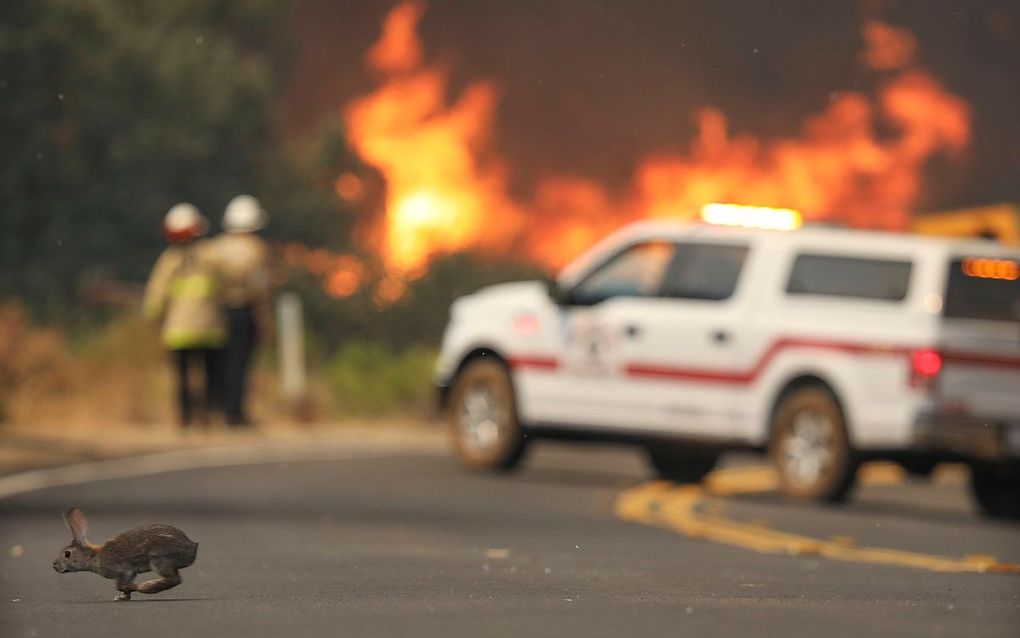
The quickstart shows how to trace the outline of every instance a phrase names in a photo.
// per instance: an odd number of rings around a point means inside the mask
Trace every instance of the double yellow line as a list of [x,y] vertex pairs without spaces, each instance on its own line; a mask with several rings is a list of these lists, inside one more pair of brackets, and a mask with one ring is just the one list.
[[[716,471],[710,474],[702,485],[679,485],[665,481],[647,483],[625,491],[615,501],[615,514],[623,520],[669,529],[689,537],[703,539],[765,553],[796,555],[810,555],[851,562],[896,565],[939,572],[1020,573],[1020,565],[1000,562],[993,556],[973,555],[956,558],[883,548],[860,547],[849,537],[822,539],[772,529],[763,523],[738,521],[721,515],[710,498],[771,491],[777,487],[777,478],[769,467],[750,467]],[[896,465],[880,464],[863,468],[861,479],[866,484],[892,484],[902,481],[902,473]]]

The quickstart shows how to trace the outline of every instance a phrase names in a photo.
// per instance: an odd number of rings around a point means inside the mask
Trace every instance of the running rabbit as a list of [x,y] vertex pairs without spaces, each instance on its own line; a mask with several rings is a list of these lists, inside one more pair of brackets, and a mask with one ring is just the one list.
[[[128,530],[99,545],[89,543],[87,539],[88,522],[84,513],[78,508],[71,508],[64,514],[64,518],[73,535],[72,543],[64,548],[53,563],[53,568],[60,573],[83,571],[92,571],[106,578],[115,579],[118,593],[114,601],[129,601],[133,591],[152,594],[174,587],[182,582],[178,570],[192,565],[195,560],[198,544],[193,542],[180,530],[172,526],[160,524],[145,525]],[[137,574],[151,571],[155,571],[160,577],[137,585],[133,582]]]

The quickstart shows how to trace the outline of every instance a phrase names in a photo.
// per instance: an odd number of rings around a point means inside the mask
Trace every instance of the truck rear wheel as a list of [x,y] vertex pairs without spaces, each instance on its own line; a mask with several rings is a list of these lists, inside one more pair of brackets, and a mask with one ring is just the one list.
[[785,495],[798,500],[808,500],[833,503],[845,500],[853,486],[856,475],[857,463],[850,447],[845,421],[841,410],[832,394],[822,387],[813,386],[795,390],[782,399],[774,415],[770,453],[777,472],[781,489]]
[[652,444],[646,447],[649,462],[658,477],[678,483],[694,483],[699,481],[707,475],[716,465],[719,455],[717,451],[692,449],[677,444]]
[[971,483],[972,493],[983,514],[992,518],[1020,520],[1020,464],[1004,464],[980,463],[972,466]]
[[448,408],[448,420],[455,455],[462,465],[473,470],[510,471],[518,466],[525,452],[527,440],[524,431],[517,418],[512,384],[506,368],[496,360],[478,359],[468,364],[458,376],[450,392]]

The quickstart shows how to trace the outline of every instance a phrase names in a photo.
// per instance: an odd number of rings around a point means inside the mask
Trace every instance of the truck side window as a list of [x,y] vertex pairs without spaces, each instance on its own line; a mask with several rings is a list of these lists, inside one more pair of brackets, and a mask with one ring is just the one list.
[[677,245],[676,252],[667,270],[661,294],[665,297],[711,300],[723,300],[733,296],[748,250],[747,246],[682,243]]
[[616,296],[655,296],[659,291],[665,267],[674,253],[673,245],[668,242],[646,242],[633,245],[620,252],[596,269],[578,284],[570,293],[570,303],[582,305],[592,305]]
[[787,294],[845,297],[891,301],[902,301],[907,295],[912,267],[912,262],[904,260],[892,260],[813,254],[800,254],[795,259],[786,288]]
[[[943,314],[948,318],[976,319],[1020,322],[1020,280],[1017,276],[1018,263],[1010,259],[957,258],[950,261]],[[967,262],[985,262],[985,266],[979,266],[977,271]],[[982,268],[991,271],[985,273]]]

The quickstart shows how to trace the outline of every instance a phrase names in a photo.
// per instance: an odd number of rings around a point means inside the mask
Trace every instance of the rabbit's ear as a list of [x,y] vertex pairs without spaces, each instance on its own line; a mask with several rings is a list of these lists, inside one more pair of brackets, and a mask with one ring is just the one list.
[[79,508],[75,507],[65,511],[64,518],[74,538],[74,541],[80,545],[87,545],[87,540],[88,522],[84,513]]

